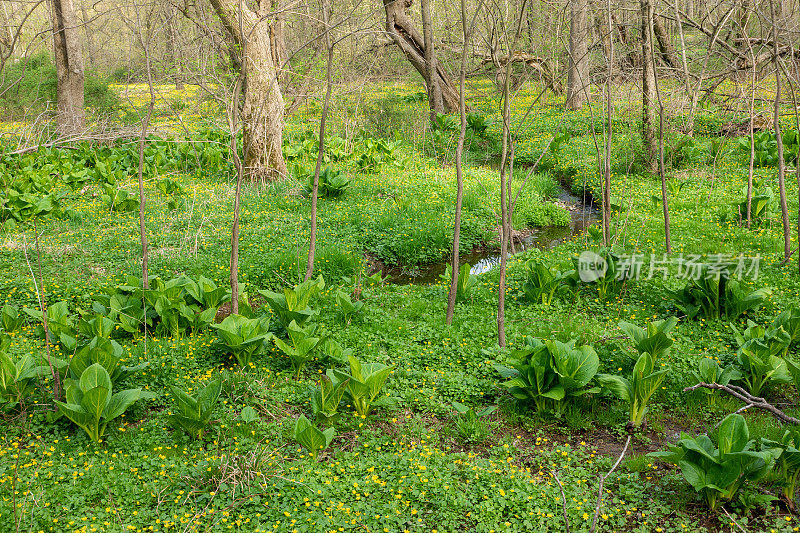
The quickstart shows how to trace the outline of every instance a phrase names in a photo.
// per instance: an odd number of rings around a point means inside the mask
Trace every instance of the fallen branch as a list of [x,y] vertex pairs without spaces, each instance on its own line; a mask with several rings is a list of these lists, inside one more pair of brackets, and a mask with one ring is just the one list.
[[[141,133],[133,128],[125,128],[114,132],[86,133],[61,138],[44,143],[36,144],[5,153],[8,156],[24,154],[37,151],[43,148],[50,148],[57,147],[61,149],[76,149],[77,147],[69,145],[76,143],[88,141],[91,142],[115,142],[123,139],[132,141],[139,138]],[[150,133],[158,133],[157,130],[150,130]]]
[[703,383],[701,382],[693,386],[684,388],[684,392],[692,392],[700,388],[705,388],[723,391],[746,404],[748,408],[753,407],[764,410],[770,413],[782,422],[796,425],[800,425],[800,419],[795,418],[786,414],[760,397],[755,397],[740,387],[732,385],[723,385],[716,383]]

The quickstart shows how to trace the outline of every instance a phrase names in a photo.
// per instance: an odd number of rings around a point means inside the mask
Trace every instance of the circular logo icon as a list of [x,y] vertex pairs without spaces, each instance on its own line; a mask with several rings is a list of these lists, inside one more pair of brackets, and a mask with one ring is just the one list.
[[608,268],[606,261],[603,257],[592,251],[583,251],[578,258],[578,271],[580,279],[584,282],[589,283],[596,281],[604,276]]

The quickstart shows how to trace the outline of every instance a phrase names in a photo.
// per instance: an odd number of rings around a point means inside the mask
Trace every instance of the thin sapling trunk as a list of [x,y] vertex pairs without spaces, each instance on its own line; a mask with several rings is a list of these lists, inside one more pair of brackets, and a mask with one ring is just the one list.
[[457,190],[454,223],[454,228],[451,269],[451,275],[446,316],[447,325],[452,324],[456,299],[460,264],[460,241],[461,215],[463,200],[463,176],[462,161],[467,122],[466,117],[465,94],[466,61],[472,29],[467,27],[466,12],[466,0],[461,0],[461,17],[464,40],[459,75],[459,96],[460,130],[456,150],[456,172]]
[[[672,250],[671,241],[671,231],[667,187],[666,182],[664,156],[664,107],[657,75],[653,77],[654,88],[659,107],[659,137],[658,141],[659,159],[659,172],[661,184],[662,200],[665,234],[665,249],[667,254],[670,254]],[[654,15],[651,14],[648,18],[648,27],[647,29],[651,36],[650,41],[652,43]],[[654,47],[650,47],[652,63],[655,64]]]
[[782,139],[780,120],[781,88],[781,80],[777,22],[774,0],[770,0],[770,9],[772,21],[773,61],[774,61],[776,82],[776,89],[774,101],[774,126],[777,144],[778,173],[779,191],[784,240],[784,259],[791,258],[791,232],[788,214],[788,207],[786,195],[784,150]]
[[334,46],[330,36],[330,30],[327,7],[322,3],[323,21],[325,25],[325,40],[327,49],[326,80],[326,90],[320,123],[318,152],[311,193],[310,238],[306,270],[304,279],[309,280],[313,274],[315,254],[317,226],[317,212],[319,181],[325,146],[325,134],[326,122],[332,88],[332,76],[331,71],[332,67]]
[[140,43],[144,50],[150,98],[147,113],[142,124],[142,128],[138,148],[138,168],[137,172],[139,197],[139,227],[142,261],[142,283],[144,289],[149,289],[148,258],[148,242],[145,221],[145,210],[146,200],[143,183],[144,151],[149,124],[155,104],[155,96],[153,84],[150,60],[149,47],[144,41],[140,24],[138,10],[137,13],[137,30]]
[[[234,86],[231,106],[229,127],[231,135],[231,148],[237,173],[231,240],[230,273],[231,297],[231,314],[239,314],[238,258],[239,246],[239,229],[240,207],[241,188],[245,170],[241,157],[239,156],[237,139],[238,129],[237,125],[238,121],[239,101],[244,81],[245,71],[243,67]],[[242,0],[239,0],[239,13],[238,20],[240,33],[244,36],[244,30],[242,18]],[[247,44],[247,39],[242,39],[242,57],[245,57],[245,51]]]

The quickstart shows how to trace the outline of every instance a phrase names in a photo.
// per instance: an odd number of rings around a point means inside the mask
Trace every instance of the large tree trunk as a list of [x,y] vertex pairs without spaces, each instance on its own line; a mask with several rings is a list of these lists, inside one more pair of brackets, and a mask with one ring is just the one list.
[[648,171],[655,173],[658,165],[658,146],[655,133],[655,125],[658,118],[657,113],[656,76],[653,53],[653,46],[651,29],[653,16],[653,8],[650,0],[640,0],[641,18],[642,64],[643,77],[642,82],[642,139],[646,161],[646,167]]
[[85,127],[84,94],[84,68],[79,33],[79,27],[72,0],[52,0],[50,7],[54,42],[54,53],[57,72],[57,127],[60,135],[71,135],[81,132]]
[[566,103],[566,108],[575,110],[580,109],[589,99],[589,66],[588,43],[589,39],[588,10],[588,0],[571,0],[570,51]]
[[278,82],[278,74],[272,50],[268,21],[265,16],[269,8],[266,1],[262,0],[259,12],[254,12],[244,4],[240,13],[237,0],[210,0],[215,11],[236,42],[243,50],[242,65],[246,79],[241,117],[243,122],[244,160],[244,176],[251,181],[273,181],[286,176],[287,171],[282,152],[282,138],[284,123],[284,102]]
[[[386,14],[386,30],[410,62],[422,77],[427,80],[427,64],[425,60],[425,44],[424,39],[413,25],[407,11],[414,0],[383,0]],[[459,95],[450,77],[438,63],[435,70],[438,84],[441,90],[444,108],[445,112],[452,112],[458,109],[459,103]],[[428,87],[429,100],[430,96],[431,87]]]

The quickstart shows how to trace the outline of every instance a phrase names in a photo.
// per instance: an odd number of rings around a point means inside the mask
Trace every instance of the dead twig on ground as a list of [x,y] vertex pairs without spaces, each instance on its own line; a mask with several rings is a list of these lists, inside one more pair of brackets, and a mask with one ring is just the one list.
[[692,392],[700,388],[707,388],[713,390],[719,390],[723,391],[746,404],[748,408],[753,407],[769,412],[779,420],[789,424],[800,425],[800,419],[788,415],[762,398],[758,397],[752,395],[742,388],[734,385],[723,385],[716,383],[704,383],[702,382],[692,386],[684,388],[683,392]]

